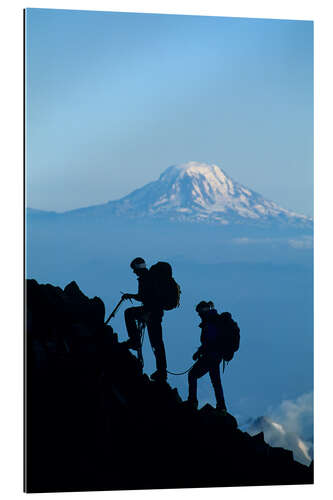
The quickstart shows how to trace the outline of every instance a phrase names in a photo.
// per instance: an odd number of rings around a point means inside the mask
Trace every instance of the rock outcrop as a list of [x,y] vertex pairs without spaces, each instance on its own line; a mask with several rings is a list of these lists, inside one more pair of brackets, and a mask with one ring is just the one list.
[[104,325],[105,311],[103,302],[98,298],[89,299],[80,290],[76,283],[72,282],[64,288],[38,284],[35,280],[26,280],[26,364],[25,491],[40,492],[169,488],[297,484],[309,484],[313,482],[313,464],[309,467],[294,461],[292,452],[279,448],[274,448],[265,443],[262,433],[252,436],[239,430],[233,415],[221,416],[208,404],[200,410],[192,410],[184,405],[176,390],[165,383],[152,382],[141,370],[136,357],[120,343],[111,326]]

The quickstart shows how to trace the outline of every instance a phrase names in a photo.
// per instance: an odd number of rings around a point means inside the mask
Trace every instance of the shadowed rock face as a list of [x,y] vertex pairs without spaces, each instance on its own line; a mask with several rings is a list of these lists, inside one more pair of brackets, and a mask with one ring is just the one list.
[[49,285],[40,285],[34,280],[26,280],[26,382],[26,456],[25,489],[30,492],[168,488],[285,484],[309,484],[313,482],[313,466],[307,467],[294,461],[291,451],[271,447],[264,441],[262,433],[252,436],[239,430],[234,416],[221,417],[209,404],[198,411],[189,409],[183,404],[176,390],[168,385],[151,382],[146,374],[141,373],[136,357],[120,344],[111,326],[104,325],[105,311],[103,302],[98,298],[88,299],[73,281],[63,289]]

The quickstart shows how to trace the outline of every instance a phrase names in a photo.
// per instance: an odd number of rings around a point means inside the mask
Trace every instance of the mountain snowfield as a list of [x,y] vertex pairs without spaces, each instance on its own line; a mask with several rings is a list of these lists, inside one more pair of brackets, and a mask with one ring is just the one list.
[[214,164],[192,161],[178,165],[170,166],[160,176],[158,180],[149,183],[118,200],[109,202],[105,204],[72,211],[76,212],[89,211],[98,212],[104,210],[113,215],[133,217],[137,216],[162,217],[174,221],[208,222],[221,224],[259,222],[277,222],[294,223],[307,226],[312,224],[312,219],[283,208],[230,178],[220,167]]
[[265,441],[272,446],[285,448],[291,450],[293,453],[295,460],[305,465],[310,465],[312,459],[312,455],[311,451],[312,443],[306,442],[304,441],[294,432],[287,431],[282,424],[276,422],[267,417],[259,417],[251,423],[246,430],[250,435],[254,435],[260,432],[264,432]]

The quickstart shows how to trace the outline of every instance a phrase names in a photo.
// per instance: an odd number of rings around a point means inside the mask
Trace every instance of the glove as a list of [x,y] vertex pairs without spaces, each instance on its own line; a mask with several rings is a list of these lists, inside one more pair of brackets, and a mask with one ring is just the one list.
[[199,356],[199,351],[197,351],[193,354],[192,358],[193,360],[197,360]]
[[125,292],[122,296],[123,299],[125,300],[130,299],[132,298],[132,294],[126,293]]

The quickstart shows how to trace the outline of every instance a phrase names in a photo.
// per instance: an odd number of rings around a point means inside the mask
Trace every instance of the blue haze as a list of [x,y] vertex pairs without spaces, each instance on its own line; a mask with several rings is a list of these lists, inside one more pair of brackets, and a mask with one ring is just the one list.
[[[241,327],[241,348],[226,370],[223,381],[228,407],[232,413],[243,420],[265,414],[272,408],[277,408],[283,400],[292,400],[313,390],[313,249],[290,246],[291,234],[295,235],[295,230],[270,237],[267,230],[254,231],[248,244],[239,242],[250,231],[246,228],[240,229],[211,228],[199,225],[164,224],[161,232],[161,224],[149,221],[139,224],[135,221],[113,220],[79,219],[69,216],[29,216],[27,228],[27,277],[63,287],[74,279],[87,296],[100,296],[105,303],[107,316],[120,297],[120,291],[136,292],[137,283],[128,263],[137,255],[145,257],[149,266],[158,260],[167,260],[172,264],[175,276],[182,289],[182,304],[180,309],[165,313],[163,324],[169,371],[184,372],[192,363],[192,354],[199,344],[199,319],[193,308],[201,300],[213,299],[219,311],[230,310]],[[214,397],[208,376],[199,381],[198,395],[202,406],[206,401],[214,405]],[[111,323],[121,341],[127,339],[123,316],[124,305]],[[169,376],[171,386],[177,387],[182,397],[187,398],[187,376]],[[146,373],[150,373],[156,368],[147,337],[144,352]]]
[[122,197],[137,187],[155,179],[167,166],[192,160],[213,162],[221,166],[232,177],[285,207],[313,216],[313,23],[308,21],[292,21],[117,13],[39,9],[27,9],[27,152],[27,205],[34,208],[62,211],[104,202]]
[[[307,21],[259,20],[27,9],[26,69],[26,198],[27,206],[38,209],[63,211],[119,198],[155,179],[170,165],[192,160],[217,163],[236,180],[287,208],[309,215],[313,214],[313,25]],[[119,299],[120,291],[136,291],[136,280],[128,266],[132,258],[142,254],[150,265],[158,260],[170,261],[183,291],[181,309],[166,313],[163,324],[170,371],[182,371],[190,366],[192,353],[199,343],[198,318],[194,311],[195,304],[202,299],[212,299],[218,308],[231,311],[241,327],[241,348],[222,377],[228,408],[238,418],[256,417],[279,405],[283,399],[294,399],[313,390],[313,264],[312,235],[291,230],[285,232],[219,228],[131,222],[118,220],[73,219],[69,216],[35,215],[27,218],[26,260],[28,277],[63,287],[74,279],[86,295],[102,297],[108,313]],[[215,402],[209,380],[207,376],[199,382],[199,403]],[[126,338],[122,309],[112,324],[122,341]],[[178,388],[182,397],[186,396],[186,376],[170,377],[170,383]],[[155,366],[147,338],[144,351],[146,372],[151,373]]]

